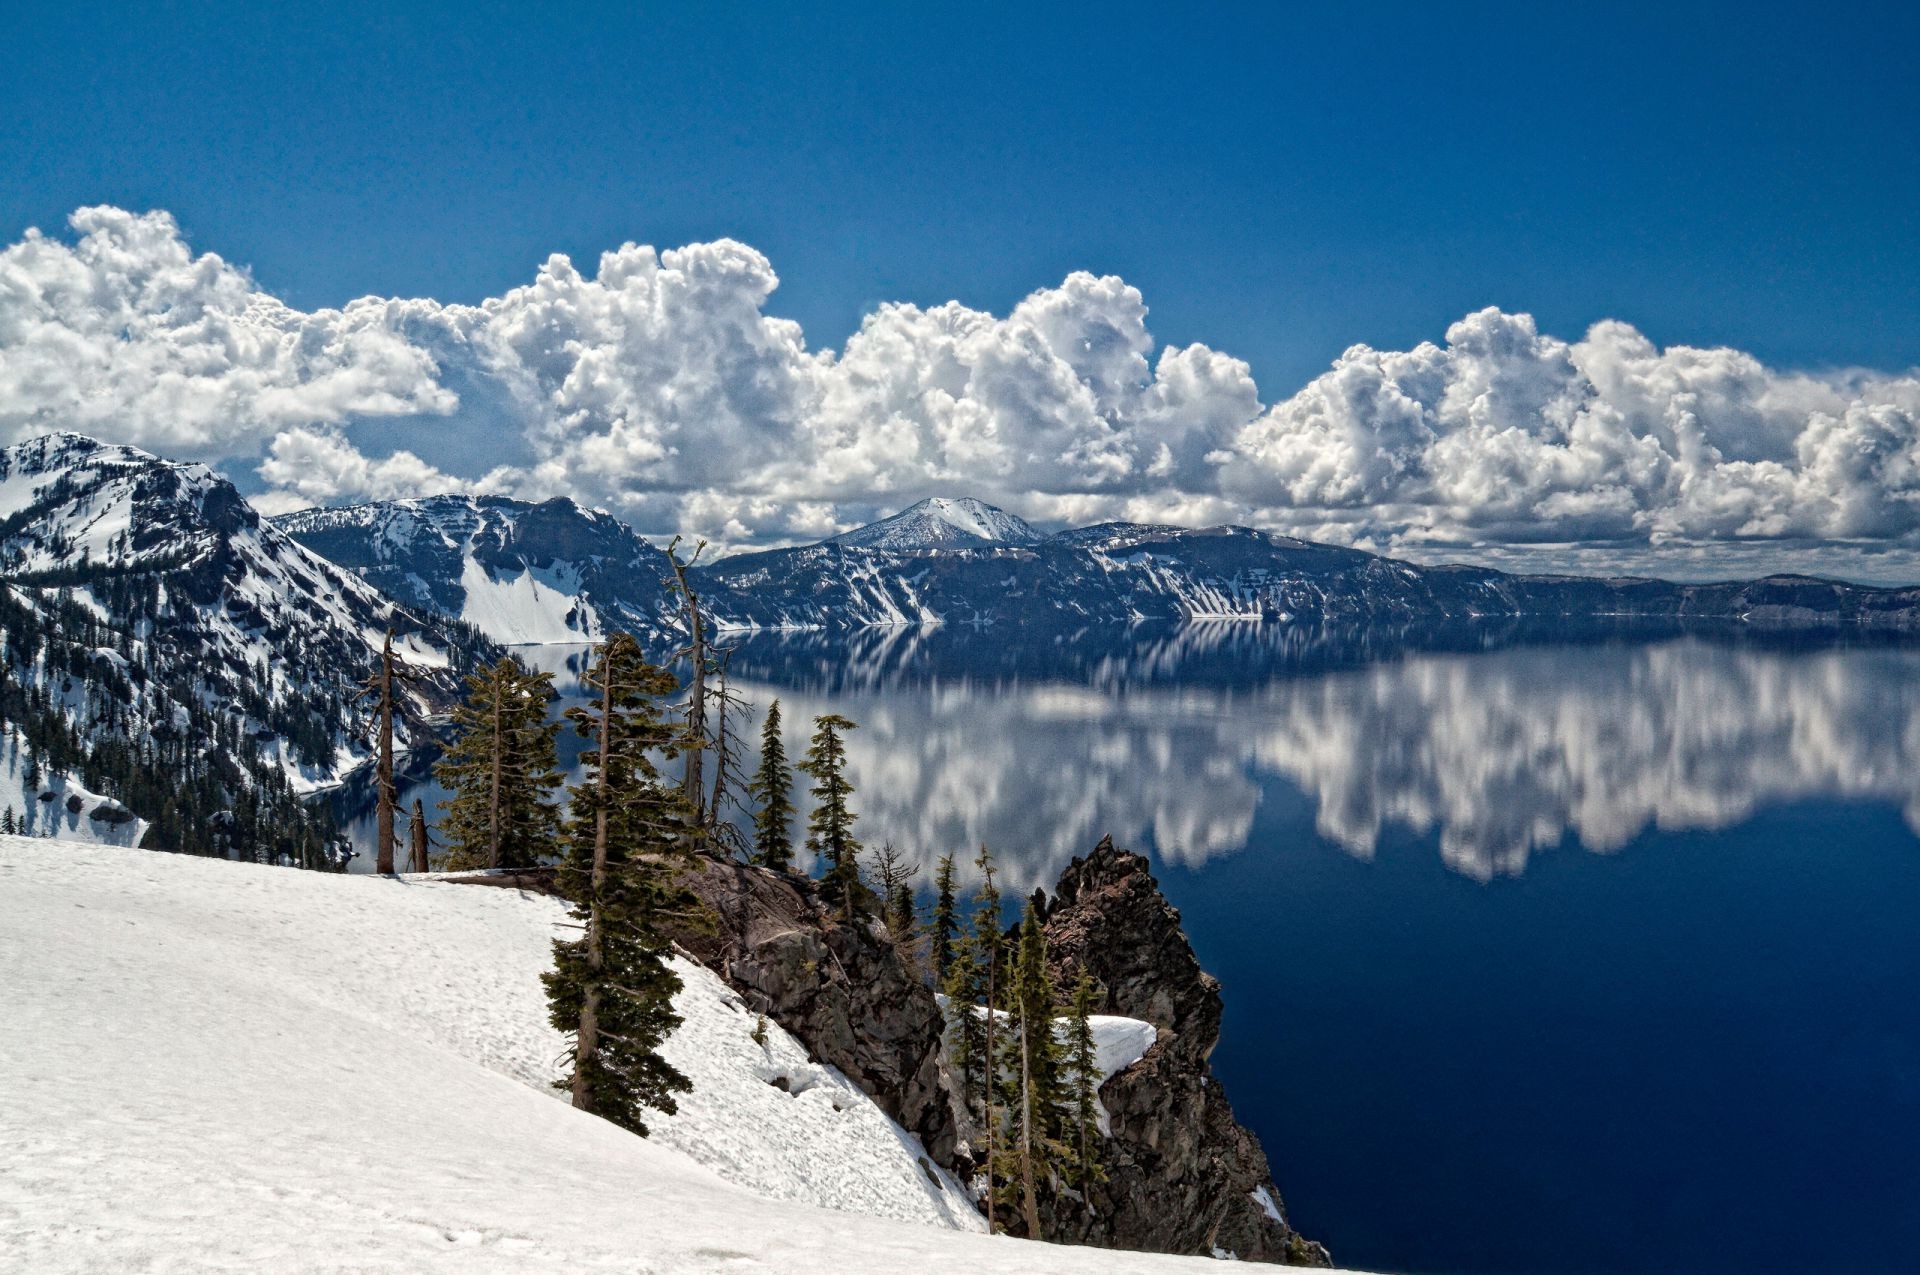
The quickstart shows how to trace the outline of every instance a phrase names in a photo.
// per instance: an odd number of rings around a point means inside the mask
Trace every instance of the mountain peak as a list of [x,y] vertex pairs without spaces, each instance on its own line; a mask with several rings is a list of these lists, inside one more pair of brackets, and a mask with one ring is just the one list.
[[1042,537],[1023,519],[973,497],[931,497],[920,501],[894,515],[829,539],[826,543],[866,548],[906,550],[1031,544]]

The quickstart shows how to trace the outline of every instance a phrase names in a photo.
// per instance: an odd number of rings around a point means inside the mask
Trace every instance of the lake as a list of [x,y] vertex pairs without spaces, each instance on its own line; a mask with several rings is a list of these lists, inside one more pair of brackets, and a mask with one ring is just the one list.
[[[870,846],[889,839],[924,863],[991,845],[1016,891],[1046,884],[1104,834],[1150,856],[1206,967],[1224,983],[1226,1031],[1213,1061],[1239,1115],[1263,1140],[1296,1225],[1350,1266],[1412,1272],[1912,1271],[1920,1267],[1920,689],[1920,646],[1741,633],[1532,632],[1516,627],[1349,634],[1224,625],[1136,631],[1120,638],[950,631],[752,637],[734,643],[735,684],[757,707],[779,697],[796,758],[815,714],[836,711],[860,723],[848,745],[861,833]],[[583,652],[547,646],[522,652],[570,683]]]

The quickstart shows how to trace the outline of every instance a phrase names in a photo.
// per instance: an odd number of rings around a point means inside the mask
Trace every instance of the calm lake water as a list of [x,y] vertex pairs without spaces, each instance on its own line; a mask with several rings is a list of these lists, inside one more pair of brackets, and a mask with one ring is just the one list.
[[[758,706],[779,697],[796,757],[815,714],[838,711],[861,724],[848,743],[862,836],[933,859],[990,844],[1017,890],[1046,884],[1104,833],[1151,856],[1206,966],[1224,982],[1227,1024],[1214,1061],[1241,1118],[1263,1138],[1296,1224],[1350,1266],[1412,1272],[1920,1271],[1920,692],[1920,646],[1827,644],[1720,634],[1307,633],[1243,627],[1141,631],[1120,642],[955,633],[741,640],[732,659],[738,688]],[[583,653],[551,646],[522,652],[569,683]]]

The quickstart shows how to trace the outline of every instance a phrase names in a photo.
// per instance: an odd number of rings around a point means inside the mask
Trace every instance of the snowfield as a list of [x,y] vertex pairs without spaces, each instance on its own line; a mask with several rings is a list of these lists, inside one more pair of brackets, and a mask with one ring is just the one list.
[[38,838],[0,837],[0,1269],[28,1272],[333,1271],[914,1272],[937,1260],[973,1272],[1134,1272],[1194,1270],[1199,1260],[1044,1246],[952,1228],[977,1224],[949,1179],[922,1166],[920,1149],[851,1084],[770,1023],[764,1048],[751,1040],[755,1022],[720,980],[690,965],[670,1057],[693,1077],[696,1092],[646,1140],[570,1108],[549,1086],[563,1041],[547,1024],[538,977],[562,911],[553,900],[427,879],[340,877]]

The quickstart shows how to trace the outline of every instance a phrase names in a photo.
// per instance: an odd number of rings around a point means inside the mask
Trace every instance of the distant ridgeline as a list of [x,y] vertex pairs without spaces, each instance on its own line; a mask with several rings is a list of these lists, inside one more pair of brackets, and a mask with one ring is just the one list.
[[[515,642],[598,642],[611,632],[630,631],[652,652],[684,644],[667,555],[614,517],[559,498],[537,504],[500,497],[433,496],[264,518],[219,474],[68,433],[0,449],[0,713],[0,829],[10,808],[17,826],[174,849],[330,866],[343,854],[311,797],[367,772],[374,721],[359,691],[387,630],[410,677],[397,705],[394,746],[404,753],[427,741],[460,694],[465,673]],[[923,659],[979,631],[1002,662],[1068,648],[1011,634],[1128,634],[1143,620],[1197,631],[1226,624],[1273,640],[1218,642],[1191,653],[1226,676],[1246,662],[1292,661],[1349,658],[1384,633],[1432,635],[1494,624],[1641,623],[1898,634],[1920,629],[1920,589],[1878,589],[1794,576],[1720,585],[1513,575],[1476,567],[1426,567],[1239,527],[1187,528],[1115,523],[1048,534],[977,500],[930,500],[824,543],[699,561],[688,577],[719,630],[947,633]],[[1457,638],[1469,650],[1485,638],[1478,630]]]
[[369,729],[358,689],[388,628],[421,674],[401,706],[398,734],[417,739],[455,696],[460,673],[495,648],[469,627],[437,616],[416,616],[297,544],[251,509],[230,484],[201,466],[183,465],[71,435],[55,435],[0,451],[0,715],[7,729],[0,747],[0,822],[24,831],[319,868],[338,868],[346,861],[323,804],[307,800],[365,762]]

